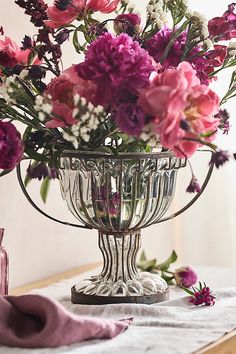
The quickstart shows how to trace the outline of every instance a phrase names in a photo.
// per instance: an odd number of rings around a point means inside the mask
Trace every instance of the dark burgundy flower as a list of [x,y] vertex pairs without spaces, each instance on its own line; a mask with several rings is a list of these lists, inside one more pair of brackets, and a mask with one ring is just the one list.
[[62,44],[63,43],[70,38],[69,37],[71,31],[67,29],[64,29],[60,31],[55,37],[55,39],[58,44]]
[[4,122],[0,120],[0,169],[7,170],[9,170],[14,169],[21,159],[23,155],[24,148],[23,147],[23,143],[21,139],[20,133],[18,132],[13,124],[9,122]]
[[125,96],[127,92],[135,93],[149,84],[149,78],[152,71],[154,71],[150,57],[146,51],[140,47],[139,43],[135,41],[126,34],[122,34],[114,38],[110,33],[105,33],[90,45],[86,54],[86,58],[84,62],[76,66],[76,69],[80,77],[86,80],[91,80],[98,85],[98,93],[96,103],[101,105],[114,104],[120,102],[120,98]]
[[46,12],[48,7],[43,0],[15,0],[15,3],[25,10],[25,14],[31,16],[31,20],[30,20],[36,27],[40,27],[44,26],[44,21],[48,19],[47,12]]
[[174,276],[176,281],[176,285],[182,286],[183,287],[188,288],[194,285],[197,281],[197,275],[193,269],[189,267],[181,267],[174,272]]
[[201,190],[201,188],[195,176],[193,176],[189,185],[186,190],[186,192],[191,193],[199,193]]
[[45,77],[46,73],[45,68],[44,68],[39,65],[32,65],[29,70],[29,74],[31,78],[36,79],[41,79]]
[[198,306],[200,305],[207,306],[211,306],[215,304],[215,297],[216,296],[212,295],[212,292],[209,287],[207,287],[204,283],[204,287],[200,282],[200,286],[199,289],[194,289],[193,295],[189,298],[189,302],[194,305]]
[[224,164],[228,161],[230,156],[228,152],[227,151],[219,150],[215,152],[214,152],[211,159],[210,163],[214,163],[217,168],[218,168]]
[[48,167],[45,163],[39,163],[39,164],[35,166],[30,163],[27,170],[27,174],[30,179],[36,179],[40,180],[44,178],[49,177],[50,179],[54,179],[58,178],[58,173],[57,169]]
[[115,115],[114,119],[117,125],[121,131],[128,134],[128,135],[135,136],[139,136],[141,133],[145,123],[145,114],[142,109],[142,108],[135,104],[131,103],[125,103],[127,104],[122,104],[118,109]]
[[27,174],[30,179],[36,179],[40,180],[48,176],[48,169],[46,164],[45,163],[41,163],[36,166],[34,166],[30,164],[27,169]]
[[24,39],[23,37],[22,45],[21,49],[23,50],[30,49],[32,48],[33,42],[30,36],[25,35]]
[[218,114],[214,117],[217,118],[220,120],[220,123],[219,127],[222,131],[223,129],[223,134],[228,134],[230,129],[230,125],[229,122],[230,116],[227,110],[225,109],[220,109]]
[[141,22],[141,18],[139,15],[132,13],[128,13],[130,14],[121,14],[116,17],[114,21],[114,28],[117,34],[118,33],[119,34],[123,32],[123,33],[127,33],[130,36],[132,36],[136,34],[137,32],[137,28],[140,26]]
[[56,8],[61,11],[65,11],[71,6],[72,0],[56,0],[55,3]]
[[235,9],[235,3],[233,3],[228,6],[228,10],[220,17],[216,17],[210,20],[208,24],[208,27],[210,36],[216,40],[229,40],[233,38],[236,38],[236,14],[234,13]]

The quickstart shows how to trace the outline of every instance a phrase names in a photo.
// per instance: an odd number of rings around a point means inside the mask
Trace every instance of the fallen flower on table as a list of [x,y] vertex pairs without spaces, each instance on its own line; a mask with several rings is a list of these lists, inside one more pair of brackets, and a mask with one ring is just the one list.
[[166,261],[162,262],[163,263],[158,263],[156,259],[148,260],[146,256],[145,251],[142,252],[140,259],[138,263],[138,267],[141,271],[159,274],[167,283],[169,285],[175,285],[186,288],[189,288],[194,285],[197,281],[197,274],[192,268],[188,266],[184,266],[175,270],[174,272],[169,270],[170,266],[176,262],[178,257],[174,249],[171,254]]
[[188,266],[186,267],[182,267],[178,269],[174,272],[174,275],[177,287],[178,286],[182,286],[186,288],[188,288],[194,285],[197,281],[197,276],[196,272],[190,267]]
[[213,306],[215,303],[215,297],[212,293],[211,289],[204,283],[199,282],[199,288],[193,287],[192,286],[193,291],[190,290],[182,286],[182,289],[190,295],[189,300],[190,303],[197,306],[201,305],[202,306]]

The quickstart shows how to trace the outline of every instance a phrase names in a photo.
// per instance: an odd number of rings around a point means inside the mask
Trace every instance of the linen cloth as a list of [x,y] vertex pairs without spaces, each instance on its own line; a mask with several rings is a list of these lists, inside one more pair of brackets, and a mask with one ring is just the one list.
[[67,310],[63,306],[58,303],[40,295],[29,294],[22,296],[0,296],[0,344],[11,346],[30,348],[49,347],[58,347],[64,345],[68,345],[91,339],[112,338],[124,331],[128,326],[129,320],[118,321],[78,316]]
[[[170,300],[164,302],[159,304],[151,305],[122,304],[97,306],[77,305],[70,304],[70,286],[75,284],[76,278],[72,278],[55,284],[43,289],[39,289],[35,292],[60,301],[62,305],[75,314],[86,315],[102,318],[108,318],[117,319],[121,318],[134,317],[134,321],[127,331],[109,341],[105,340],[95,340],[58,348],[54,349],[38,349],[30,350],[15,348],[0,347],[0,354],[52,354],[56,353],[77,354],[142,354],[146,353],[151,354],[190,354],[217,340],[226,333],[236,328],[236,269],[212,268],[196,268],[200,280],[205,282],[213,289],[216,296],[216,304],[212,307],[196,307],[189,304],[184,292],[179,289],[172,288],[170,294]],[[85,278],[87,274],[83,273],[77,280]],[[96,274],[96,270],[91,273]]]

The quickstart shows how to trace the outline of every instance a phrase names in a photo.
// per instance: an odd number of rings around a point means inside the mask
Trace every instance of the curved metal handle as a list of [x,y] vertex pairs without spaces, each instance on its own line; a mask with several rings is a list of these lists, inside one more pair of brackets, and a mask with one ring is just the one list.
[[[157,221],[158,222],[151,223],[150,225],[156,224],[173,219],[181,214],[191,207],[199,198],[202,194],[207,186],[212,174],[214,167],[214,162],[210,162],[209,164],[210,166],[207,175],[201,188],[201,191],[195,195],[195,196],[190,202],[177,212],[168,217],[166,217]],[[214,153],[214,152],[210,150],[201,150],[198,152],[211,152],[212,156]]]
[[25,187],[24,183],[22,179],[20,163],[19,163],[16,169],[17,171],[17,178],[21,188],[25,196],[28,201],[33,207],[35,209],[41,214],[51,220],[64,225],[79,228],[88,229],[92,229],[92,228],[86,225],[80,225],[62,221],[49,215],[39,208],[34,202],[28,193]]

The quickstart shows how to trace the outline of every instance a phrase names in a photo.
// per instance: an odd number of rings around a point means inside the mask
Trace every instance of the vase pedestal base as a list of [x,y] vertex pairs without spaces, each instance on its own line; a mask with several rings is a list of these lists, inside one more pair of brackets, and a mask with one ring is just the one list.
[[148,304],[152,304],[161,302],[169,299],[169,289],[167,288],[165,292],[148,295],[138,296],[107,296],[91,295],[87,295],[81,292],[78,292],[74,286],[71,290],[71,301],[73,304],[92,305],[114,304],[119,303],[125,303]]

